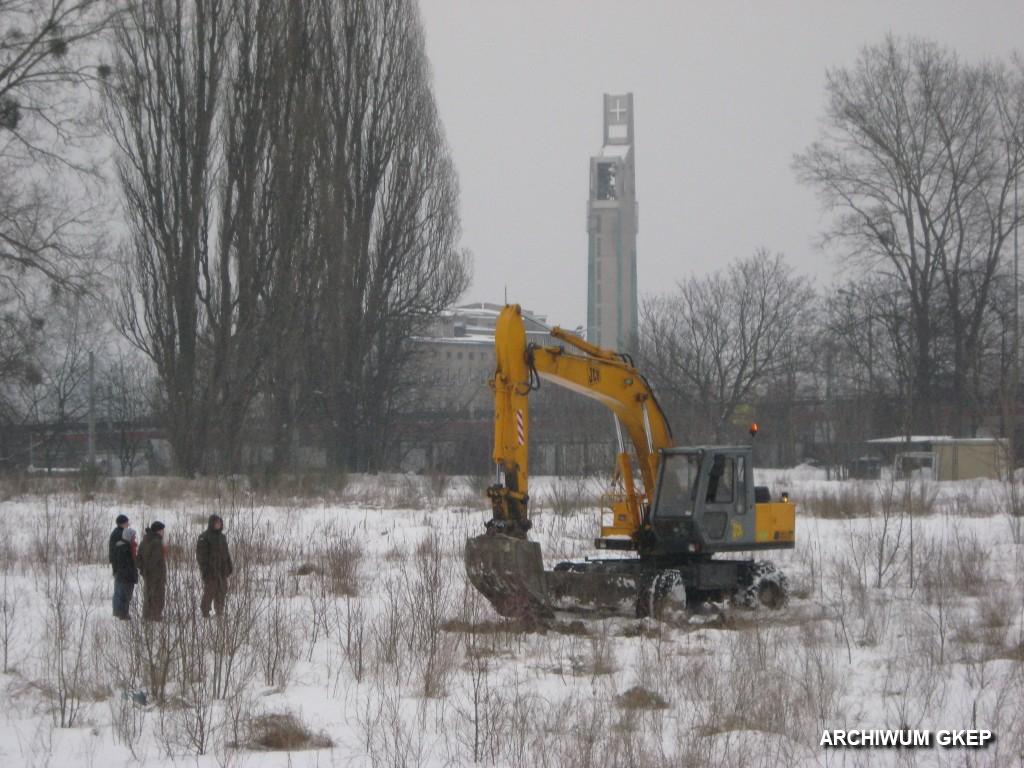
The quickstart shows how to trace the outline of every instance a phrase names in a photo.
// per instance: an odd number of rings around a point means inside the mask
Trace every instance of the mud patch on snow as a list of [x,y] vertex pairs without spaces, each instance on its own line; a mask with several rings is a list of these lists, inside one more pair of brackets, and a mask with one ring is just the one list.
[[667,700],[655,692],[641,686],[635,686],[616,697],[616,703],[620,708],[634,710],[651,710],[668,709],[670,706]]

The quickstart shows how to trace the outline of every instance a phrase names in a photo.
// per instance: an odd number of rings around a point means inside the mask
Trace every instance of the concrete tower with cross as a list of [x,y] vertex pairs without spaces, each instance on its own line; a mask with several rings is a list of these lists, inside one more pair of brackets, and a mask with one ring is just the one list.
[[637,337],[637,257],[638,207],[635,188],[633,94],[604,94],[603,127],[603,143],[600,152],[589,159],[589,197],[587,209],[588,251],[588,305],[586,338],[593,343],[623,351],[634,351]]

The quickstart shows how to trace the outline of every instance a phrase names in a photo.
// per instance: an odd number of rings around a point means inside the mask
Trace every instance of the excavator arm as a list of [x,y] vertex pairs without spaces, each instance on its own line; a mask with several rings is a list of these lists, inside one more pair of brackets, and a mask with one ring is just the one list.
[[[609,503],[613,512],[613,525],[602,527],[602,537],[614,537],[631,542],[643,524],[644,511],[653,499],[660,449],[672,447],[671,429],[648,383],[627,357],[591,344],[574,334],[556,327],[550,334],[575,349],[569,352],[562,346],[529,345],[519,305],[506,305],[498,319],[495,333],[496,367],[492,382],[495,398],[495,437],[493,458],[498,469],[498,482],[487,491],[493,506],[492,528],[505,534],[524,537],[529,528],[528,501],[529,394],[544,380],[602,403],[613,413],[619,438],[617,467],[623,490],[621,497]],[[624,430],[632,445],[644,489],[638,493],[634,485],[632,461],[621,436]]]

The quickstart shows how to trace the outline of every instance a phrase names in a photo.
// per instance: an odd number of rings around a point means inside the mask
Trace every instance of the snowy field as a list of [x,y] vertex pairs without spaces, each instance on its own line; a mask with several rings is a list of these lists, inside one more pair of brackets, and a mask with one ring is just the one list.
[[[79,493],[9,493],[0,504],[0,766],[512,766],[845,766],[890,765],[1024,766],[1024,563],[1020,519],[1011,516],[1013,489],[998,482],[924,483],[827,482],[815,470],[761,471],[757,482],[788,490],[798,504],[797,548],[773,557],[789,576],[793,599],[782,611],[745,611],[722,605],[696,607],[687,620],[671,625],[625,618],[586,621],[567,615],[542,634],[502,622],[467,583],[460,559],[464,539],[480,532],[487,515],[480,480],[407,477],[353,478],[330,502],[261,497],[229,485],[199,493],[176,480],[139,479],[85,501]],[[115,516],[123,511],[138,529],[158,518],[166,523],[171,558],[166,619],[162,624],[120,623],[111,617],[106,541]],[[533,487],[535,536],[549,563],[590,553],[597,522],[597,480],[546,480]],[[985,728],[998,736],[986,749],[824,750],[819,745],[823,728]],[[214,511],[224,517],[236,567],[225,621],[197,619],[198,578],[192,553],[196,537]]]

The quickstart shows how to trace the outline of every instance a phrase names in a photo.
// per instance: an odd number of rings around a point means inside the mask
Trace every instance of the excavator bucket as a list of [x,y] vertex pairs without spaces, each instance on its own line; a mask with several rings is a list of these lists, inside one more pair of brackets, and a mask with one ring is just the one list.
[[540,544],[512,536],[488,533],[467,540],[464,557],[468,576],[474,587],[486,597],[498,613],[507,617],[531,621],[552,617],[552,610],[548,597]]

